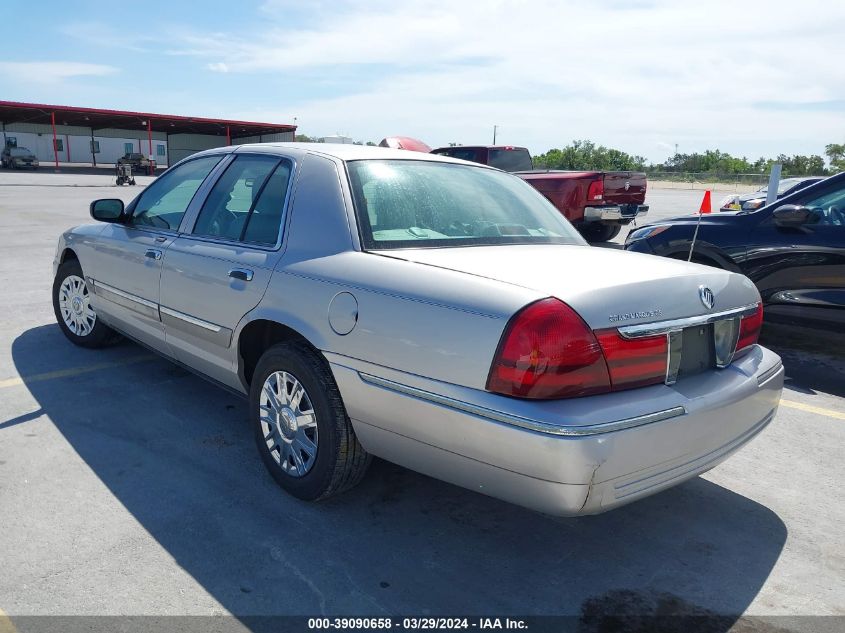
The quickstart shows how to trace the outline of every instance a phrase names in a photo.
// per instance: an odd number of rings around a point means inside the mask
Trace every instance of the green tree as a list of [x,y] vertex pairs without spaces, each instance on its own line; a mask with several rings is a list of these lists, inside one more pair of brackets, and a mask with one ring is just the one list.
[[645,168],[646,160],[640,156],[634,156],[620,150],[605,147],[586,140],[576,140],[561,149],[551,149],[545,153],[534,157],[534,164],[536,168],[576,170],[602,170],[606,171],[621,170],[641,170]]
[[829,144],[825,146],[825,153],[829,160],[831,168],[834,172],[845,171],[845,143],[841,144]]

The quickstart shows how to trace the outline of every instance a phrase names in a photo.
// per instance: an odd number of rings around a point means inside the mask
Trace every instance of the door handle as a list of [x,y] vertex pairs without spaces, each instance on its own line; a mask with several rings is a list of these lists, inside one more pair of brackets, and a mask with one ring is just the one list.
[[158,250],[154,249],[148,249],[145,253],[145,257],[150,258],[156,260],[160,260],[162,256],[162,252]]
[[254,274],[252,270],[236,268],[229,271],[228,275],[230,278],[237,279],[243,281],[252,281]]

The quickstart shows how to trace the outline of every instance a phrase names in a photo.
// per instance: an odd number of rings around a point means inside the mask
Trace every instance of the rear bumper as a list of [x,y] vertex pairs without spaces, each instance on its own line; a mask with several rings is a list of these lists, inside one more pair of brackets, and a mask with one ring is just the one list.
[[606,206],[585,207],[584,211],[584,222],[607,221],[627,223],[640,216],[646,215],[649,209],[649,205],[629,205],[619,206],[610,205]]
[[759,346],[727,368],[681,381],[671,386],[661,385],[600,396],[557,401],[528,402],[443,384],[375,367],[352,367],[342,358],[327,354],[360,442],[369,452],[439,479],[550,514],[565,516],[600,513],[662,490],[713,468],[759,433],[775,416],[783,384],[783,370],[779,356]]

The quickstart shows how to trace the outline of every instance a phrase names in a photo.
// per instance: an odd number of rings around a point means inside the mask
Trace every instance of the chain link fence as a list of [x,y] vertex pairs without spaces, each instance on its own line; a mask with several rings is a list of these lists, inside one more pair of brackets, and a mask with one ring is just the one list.
[[702,172],[648,172],[648,187],[653,188],[686,189],[703,190],[707,189],[740,193],[755,191],[767,184],[769,177],[767,173],[732,174],[725,174]]

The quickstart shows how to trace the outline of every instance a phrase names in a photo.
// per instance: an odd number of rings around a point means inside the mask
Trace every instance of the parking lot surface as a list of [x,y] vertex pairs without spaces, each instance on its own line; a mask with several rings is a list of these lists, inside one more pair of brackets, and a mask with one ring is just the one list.
[[[359,488],[330,501],[310,505],[283,494],[263,468],[253,443],[245,402],[128,342],[97,352],[73,347],[55,325],[50,301],[51,265],[58,235],[69,226],[88,221],[88,202],[101,197],[132,198],[141,187],[110,187],[107,175],[0,174],[0,268],[4,289],[0,344],[0,608],[11,617],[29,615],[312,614],[581,614],[593,612],[672,612],[737,616],[845,616],[845,462],[841,459],[845,431],[845,351],[828,337],[815,342],[808,332],[764,330],[765,341],[784,356],[788,379],[780,410],[769,428],[725,464],[683,485],[604,515],[575,519],[549,518],[377,460]],[[702,191],[650,190],[651,220],[697,211]],[[774,620],[772,630],[817,630],[843,620]]]

